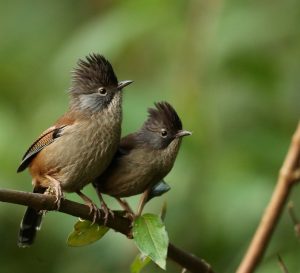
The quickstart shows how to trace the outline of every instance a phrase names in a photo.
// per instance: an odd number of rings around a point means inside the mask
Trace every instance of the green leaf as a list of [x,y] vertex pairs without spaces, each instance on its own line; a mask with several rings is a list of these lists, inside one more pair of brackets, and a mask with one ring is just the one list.
[[163,269],[166,269],[166,261],[168,245],[169,240],[168,239],[168,235],[166,231],[165,227],[160,217],[156,215],[152,214],[145,214],[137,218],[136,218],[133,224],[133,239],[138,248],[143,255],[147,256],[160,267]]
[[67,242],[68,246],[74,247],[83,246],[90,244],[100,239],[106,234],[109,229],[108,227],[104,226],[99,226],[99,225],[86,220],[80,220],[75,223],[73,232],[68,236]]
[[138,254],[135,259],[132,263],[130,269],[131,267],[131,273],[140,273],[141,271],[151,260],[149,257]]

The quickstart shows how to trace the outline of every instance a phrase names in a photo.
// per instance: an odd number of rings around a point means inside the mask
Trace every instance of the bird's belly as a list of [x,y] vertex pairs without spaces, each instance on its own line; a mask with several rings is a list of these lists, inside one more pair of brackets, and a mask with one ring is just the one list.
[[143,193],[149,186],[150,183],[152,182],[147,179],[143,179],[137,178],[138,179],[133,179],[127,182],[128,183],[123,183],[119,185],[116,186],[117,192],[113,195],[115,195],[118,197],[127,197]]
[[143,193],[148,187],[150,183],[149,183],[148,179],[135,178],[131,178],[130,180],[125,179],[127,180],[122,179],[121,181],[115,181],[112,183],[105,185],[103,185],[102,192],[115,197],[127,197]]
[[165,177],[171,169],[172,164],[165,165],[159,160],[160,156],[148,156],[146,151],[142,149],[135,149],[127,156],[122,157],[111,166],[107,170],[97,183],[100,192],[108,194],[115,197],[126,197],[143,193],[144,191],[153,186]]
[[133,168],[127,172],[123,170],[124,172],[118,176],[112,176],[109,180],[104,183],[99,185],[100,187],[100,191],[115,197],[127,197],[143,193],[146,189],[152,186],[159,181],[163,177],[157,177],[150,173],[145,170],[139,170],[139,168]]

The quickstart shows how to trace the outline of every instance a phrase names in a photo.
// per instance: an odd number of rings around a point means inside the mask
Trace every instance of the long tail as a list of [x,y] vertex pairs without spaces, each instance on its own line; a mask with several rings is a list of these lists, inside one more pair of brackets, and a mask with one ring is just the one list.
[[[41,229],[40,228],[43,215],[40,211],[34,209],[29,207],[27,207],[26,211],[23,217],[20,227],[18,239],[18,246],[21,247],[28,247],[33,244],[36,234],[37,230]],[[33,192],[36,193],[43,193],[45,192],[45,188],[34,188]]]

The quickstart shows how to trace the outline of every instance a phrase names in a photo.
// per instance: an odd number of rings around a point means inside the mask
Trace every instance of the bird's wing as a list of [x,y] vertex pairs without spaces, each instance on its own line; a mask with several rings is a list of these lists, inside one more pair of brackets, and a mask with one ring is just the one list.
[[127,155],[137,146],[137,142],[136,139],[135,134],[129,134],[121,139],[120,142],[117,153],[116,153],[115,157],[117,158],[121,157],[125,155]]
[[53,126],[49,128],[41,134],[41,135],[29,148],[26,152],[22,159],[22,161],[19,167],[18,168],[17,172],[20,172],[27,168],[33,158],[45,147],[49,145],[61,136],[64,127],[68,126],[66,125],[60,125],[58,126]]

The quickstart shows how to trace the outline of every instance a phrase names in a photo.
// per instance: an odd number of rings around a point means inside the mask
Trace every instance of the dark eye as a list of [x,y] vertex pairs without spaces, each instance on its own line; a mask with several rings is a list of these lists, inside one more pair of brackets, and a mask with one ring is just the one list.
[[168,134],[166,130],[164,129],[162,129],[161,132],[161,136],[165,138]]
[[108,95],[107,94],[107,90],[103,87],[101,87],[98,89],[98,93],[102,96]]

